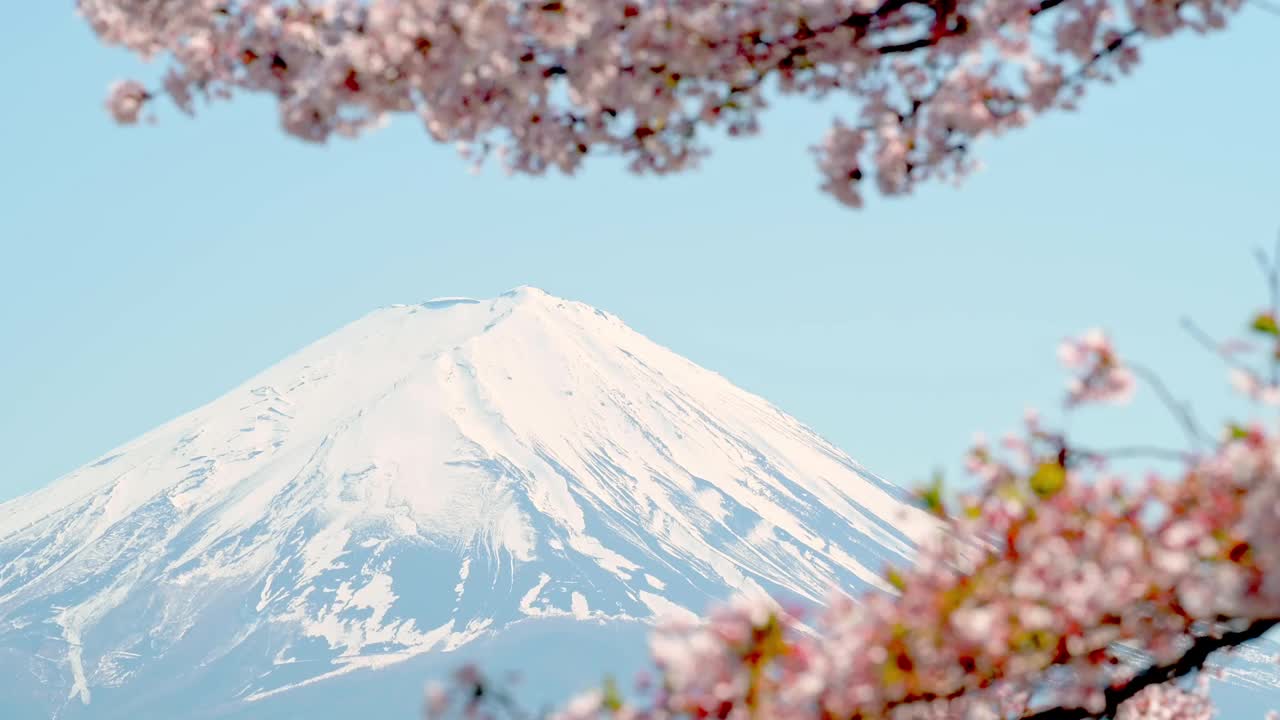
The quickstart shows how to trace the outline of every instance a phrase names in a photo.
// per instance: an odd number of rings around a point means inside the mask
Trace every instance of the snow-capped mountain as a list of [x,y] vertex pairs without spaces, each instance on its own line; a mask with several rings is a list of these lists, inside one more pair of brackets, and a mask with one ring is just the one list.
[[157,717],[165,694],[199,686],[199,707],[239,709],[358,671],[461,648],[531,618],[622,622],[703,609],[709,602],[749,588],[818,601],[832,582],[853,589],[875,587],[882,564],[907,562],[914,543],[933,531],[933,523],[897,490],[772,405],[636,333],[611,314],[522,287],[492,300],[445,299],[378,310],[313,344],[216,400],[145,435],[38,492],[0,505],[0,705],[18,709],[13,717]]

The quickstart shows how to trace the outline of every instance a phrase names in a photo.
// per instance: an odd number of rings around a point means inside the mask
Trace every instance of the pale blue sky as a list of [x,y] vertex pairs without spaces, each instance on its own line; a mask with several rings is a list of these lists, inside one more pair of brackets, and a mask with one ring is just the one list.
[[[850,213],[816,191],[818,176],[806,151],[830,121],[832,107],[789,101],[767,117],[763,138],[723,145],[701,171],[677,178],[637,179],[604,162],[576,178],[508,179],[495,170],[473,178],[450,149],[437,147],[408,119],[362,141],[315,148],[283,138],[268,104],[256,101],[217,107],[194,122],[166,109],[157,128],[117,129],[100,109],[105,86],[139,67],[130,57],[98,47],[65,0],[19,4],[0,28],[0,66],[6,69],[0,129],[0,500],[27,492],[234,386],[299,347],[378,306],[445,295],[488,297],[523,282],[612,311],[647,335],[767,398],[835,441],[873,470],[905,485],[956,459],[975,429],[1008,430],[1028,403],[1053,408],[1060,394],[1053,346],[1061,336],[1103,321],[1123,347],[1161,371],[1217,421],[1226,409],[1223,376],[1176,327],[1188,311],[1223,331],[1262,299],[1247,248],[1271,242],[1280,226],[1279,16],[1249,10],[1224,34],[1156,45],[1137,76],[1091,97],[1080,114],[1055,116],[983,148],[987,168],[958,190],[943,186]],[[1173,425],[1150,403],[1140,403],[1127,415],[1095,414],[1098,429],[1142,441],[1177,440]]]

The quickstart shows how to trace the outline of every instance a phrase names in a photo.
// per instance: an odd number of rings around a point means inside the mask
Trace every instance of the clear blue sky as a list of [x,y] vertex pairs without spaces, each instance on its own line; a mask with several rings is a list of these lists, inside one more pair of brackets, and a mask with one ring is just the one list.
[[[953,464],[975,429],[1008,430],[1028,404],[1055,408],[1061,388],[1053,351],[1059,337],[1102,321],[1125,349],[1160,370],[1215,422],[1226,410],[1223,374],[1177,329],[1178,316],[1191,312],[1222,331],[1262,299],[1247,250],[1280,231],[1279,17],[1251,9],[1225,34],[1155,45],[1137,76],[1089,98],[1082,113],[1053,117],[983,148],[987,168],[959,190],[944,186],[851,213],[820,194],[807,146],[819,138],[834,108],[789,101],[767,117],[763,138],[724,144],[701,171],[677,178],[639,180],[604,162],[577,178],[509,179],[496,170],[472,177],[450,149],[433,146],[411,120],[359,142],[311,148],[283,137],[266,102],[223,105],[192,121],[166,109],[157,128],[117,129],[100,109],[107,82],[138,71],[134,59],[99,47],[64,0],[18,4],[0,28],[0,67],[6,68],[0,129],[0,501],[27,492],[234,386],[299,347],[378,306],[445,295],[490,296],[523,282],[612,311],[649,336],[775,402],[890,479],[909,484],[940,463]],[[1149,402],[1127,413],[1087,416],[1103,432],[1138,441],[1175,441],[1174,426]]]

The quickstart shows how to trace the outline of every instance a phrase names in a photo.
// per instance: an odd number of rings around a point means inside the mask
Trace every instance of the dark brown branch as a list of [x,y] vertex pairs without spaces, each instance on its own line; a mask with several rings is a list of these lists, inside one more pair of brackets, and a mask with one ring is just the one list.
[[1080,81],[1088,78],[1094,67],[1115,53],[1129,45],[1131,40],[1143,34],[1142,30],[1138,28],[1131,28],[1113,39],[1078,68],[1073,75],[1073,79]]
[[1069,0],[1043,0],[1040,4],[1031,10],[1030,13],[1033,17],[1056,7],[1068,1]]
[[915,4],[930,5],[926,0],[886,0],[871,13],[854,12],[836,24],[824,26],[818,32],[829,32],[839,27],[859,29],[865,30],[876,19],[885,17],[897,11],[904,9],[910,5]]
[[[763,37],[757,32],[740,36],[738,49],[750,62],[749,75],[728,85],[726,94],[717,107],[717,112],[730,112],[740,108],[742,98],[758,91],[771,75],[792,73],[813,67],[820,62],[808,59],[815,48],[841,31],[851,31],[853,36],[849,41],[864,48],[868,55],[903,55],[928,49],[969,32],[969,20],[959,12],[956,0],[883,0],[875,9],[867,12],[856,11],[838,20],[815,26],[800,22],[794,33],[773,38]],[[1092,78],[1093,68],[1129,45],[1143,33],[1135,27],[1119,34],[1082,63],[1065,80],[1065,84],[1083,83]],[[1033,18],[1070,4],[1072,0],[1034,0],[1023,6],[1011,9],[1010,20],[1016,15]],[[994,117],[1002,117],[1025,103],[1025,98],[1011,95],[1005,99],[1007,108],[987,107]],[[929,99],[942,87],[941,82],[929,98],[913,100],[911,111],[898,111],[903,121],[917,115],[929,105]],[[946,149],[946,154],[963,154],[968,148],[962,143]],[[865,41],[873,35],[887,36],[877,44]]]
[[1095,713],[1082,708],[1052,708],[1027,716],[1022,720],[1083,720],[1114,717],[1121,705],[1148,687],[1172,681],[1190,674],[1202,668],[1212,654],[1219,650],[1235,647],[1261,637],[1280,623],[1280,618],[1254,620],[1249,626],[1242,630],[1225,633],[1219,637],[1202,637],[1196,640],[1185,654],[1173,663],[1149,667],[1121,686],[1105,690],[1105,707],[1101,712]]
[[[730,88],[730,96],[756,89],[772,72],[794,66],[797,59],[807,54],[810,43],[824,36],[830,35],[842,29],[853,30],[859,39],[871,32],[877,20],[882,20],[915,4],[933,12],[934,21],[928,33],[916,38],[869,48],[869,52],[883,55],[908,53],[934,46],[946,38],[964,34],[969,27],[965,17],[953,15],[955,4],[950,0],[885,0],[873,12],[853,12],[839,21],[815,27],[804,26],[794,37],[763,42],[766,47],[787,47],[787,51],[777,60],[760,69],[750,81]],[[1071,0],[1045,0],[1029,12],[1034,15]]]
[[[880,46],[875,51],[882,55],[906,53],[930,47],[936,44],[941,37],[928,36],[905,42]],[[942,37],[961,34],[960,30],[946,33]]]

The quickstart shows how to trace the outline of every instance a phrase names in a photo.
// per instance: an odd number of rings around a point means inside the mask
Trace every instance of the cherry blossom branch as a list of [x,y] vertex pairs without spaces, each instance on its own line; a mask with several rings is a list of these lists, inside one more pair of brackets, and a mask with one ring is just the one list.
[[1187,651],[1175,662],[1150,667],[1119,687],[1108,688],[1105,692],[1105,707],[1100,711],[1092,711],[1082,708],[1054,708],[1040,711],[1024,716],[1024,720],[1084,720],[1092,718],[1114,718],[1123,704],[1151,686],[1170,682],[1202,669],[1212,654],[1220,650],[1236,647],[1262,637],[1273,628],[1280,625],[1280,618],[1267,618],[1253,621],[1245,629],[1223,633],[1219,636],[1206,636],[1197,639]]
[[1214,340],[1210,334],[1204,330],[1190,318],[1184,317],[1181,322],[1184,330],[1200,345],[1230,368],[1251,372],[1250,368],[1231,353],[1227,352],[1221,344]]
[[1208,436],[1201,427],[1190,408],[1189,403],[1178,401],[1168,387],[1156,372],[1142,365],[1130,363],[1129,366],[1136,375],[1143,380],[1152,388],[1163,405],[1179,424],[1192,447],[1197,448],[1202,447],[1204,443],[1209,442]]
[[[285,132],[313,143],[366,132],[394,114],[419,117],[433,140],[459,144],[467,157],[481,163],[493,150],[512,173],[575,172],[590,154],[623,155],[635,172],[673,173],[693,166],[708,153],[701,131],[723,127],[733,137],[759,132],[766,80],[776,77],[776,94],[823,98],[840,91],[856,101],[855,117],[837,122],[816,151],[826,191],[850,206],[860,206],[867,177],[886,195],[908,194],[923,180],[958,178],[974,168],[969,152],[978,140],[1020,127],[1044,112],[1075,109],[1088,83],[1112,79],[1103,62],[1125,73],[1139,60],[1133,39],[1159,40],[1184,31],[1207,32],[1222,28],[1241,0],[883,0],[781,0],[777,2],[542,0],[334,0],[317,6],[303,0],[77,0],[77,8],[102,40],[170,63],[160,88],[129,80],[114,86],[107,104],[116,120],[136,124],[159,97],[169,97],[183,112],[193,113],[197,102],[256,92],[276,98]],[[1047,42],[1032,36],[1037,27],[1053,31]]]
[[1275,252],[1270,255],[1260,248],[1255,249],[1254,257],[1266,283],[1268,292],[1268,306],[1253,316],[1249,329],[1270,348],[1265,357],[1264,368],[1261,372],[1236,357],[1243,351],[1251,349],[1252,343],[1237,340],[1226,344],[1217,342],[1190,319],[1183,318],[1183,327],[1196,341],[1221,360],[1230,368],[1232,385],[1252,400],[1280,407],[1280,237],[1277,237]]
[[1168,461],[1188,462],[1194,458],[1194,454],[1186,451],[1153,446],[1136,446],[1120,447],[1097,450],[1075,446],[1070,449],[1070,454],[1092,460],[1137,459],[1154,459]]
[[[1280,235],[1276,241],[1275,251],[1269,257],[1263,248],[1255,248],[1255,258],[1266,281],[1269,296],[1268,315],[1274,323],[1280,310]],[[1280,341],[1277,342],[1277,358],[1270,363],[1270,382],[1272,386],[1280,386]]]

